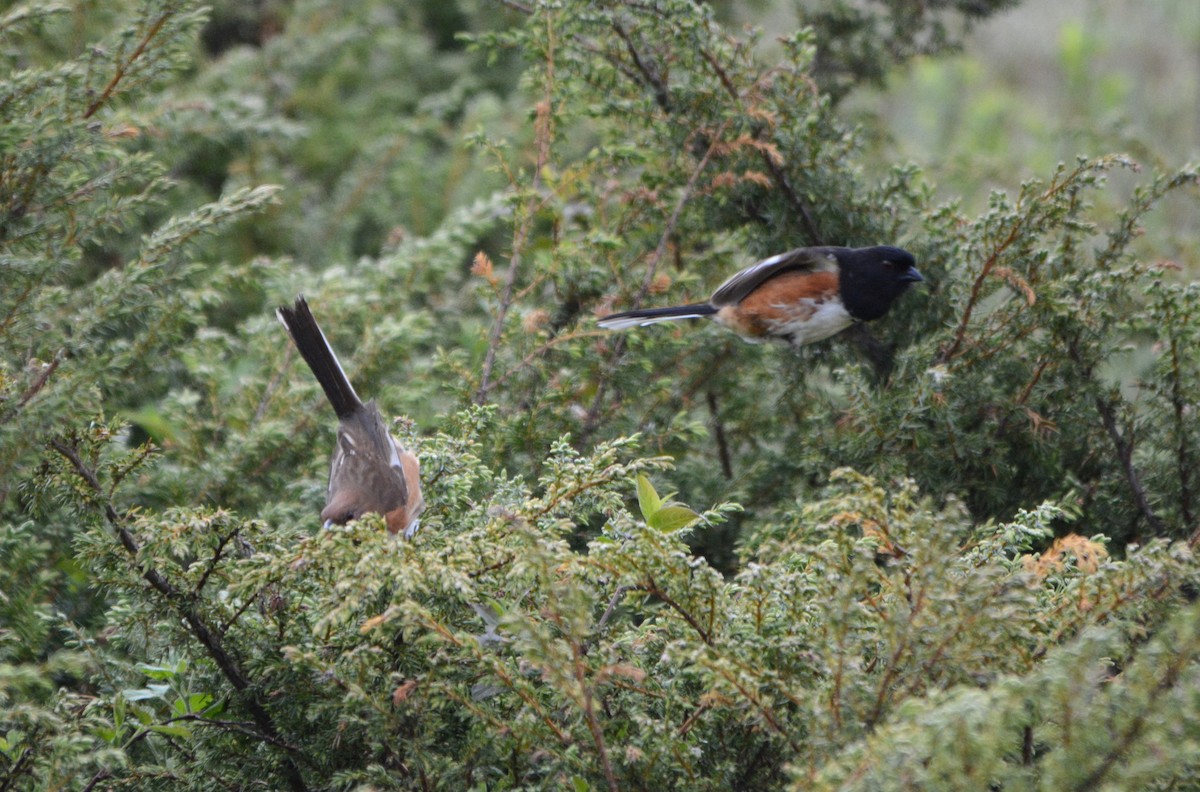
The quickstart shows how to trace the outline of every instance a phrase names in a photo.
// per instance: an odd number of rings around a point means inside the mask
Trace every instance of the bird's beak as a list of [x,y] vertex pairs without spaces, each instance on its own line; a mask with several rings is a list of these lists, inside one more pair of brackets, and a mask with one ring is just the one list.
[[903,282],[922,282],[925,280],[923,277],[915,267],[911,267],[899,278]]
[[323,524],[323,530],[330,530],[335,524],[332,519],[327,519]]

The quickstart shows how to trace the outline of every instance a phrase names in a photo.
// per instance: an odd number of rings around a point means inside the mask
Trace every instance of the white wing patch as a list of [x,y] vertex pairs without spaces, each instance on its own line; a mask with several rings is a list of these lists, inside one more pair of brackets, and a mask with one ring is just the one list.
[[773,256],[748,267],[736,273],[719,286],[712,295],[712,302],[716,305],[737,303],[743,299],[758,286],[775,275],[777,270],[802,269],[814,272],[837,270],[837,259],[833,254],[818,248],[809,248],[790,251]]
[[398,453],[396,440],[389,435],[388,437],[390,450],[389,463],[392,468],[402,472],[402,464]]

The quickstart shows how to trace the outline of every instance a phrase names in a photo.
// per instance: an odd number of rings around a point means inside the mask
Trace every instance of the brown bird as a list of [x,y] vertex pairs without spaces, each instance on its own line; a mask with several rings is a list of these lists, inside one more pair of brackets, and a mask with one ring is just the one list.
[[392,437],[374,400],[364,403],[357,395],[302,295],[297,298],[293,307],[280,306],[276,314],[323,389],[339,420],[336,443],[332,457],[326,505],[321,514],[326,526],[346,523],[369,513],[383,514],[389,531],[411,537],[419,527],[418,516],[424,507],[419,478],[419,463],[416,457]]
[[798,346],[823,340],[858,322],[872,321],[883,316],[912,283],[923,281],[911,253],[891,245],[865,248],[825,247],[799,248],[767,259],[736,273],[717,289],[706,303],[644,309],[615,313],[598,320],[600,327],[617,330],[677,319],[711,317],[753,343],[774,338]]

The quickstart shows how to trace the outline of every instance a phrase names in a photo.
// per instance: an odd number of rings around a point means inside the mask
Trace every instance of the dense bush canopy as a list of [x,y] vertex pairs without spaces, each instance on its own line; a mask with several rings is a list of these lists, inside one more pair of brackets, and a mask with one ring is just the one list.
[[[1011,2],[815,2],[777,43],[732,23],[733,10],[690,2],[218,3],[150,1],[9,6],[0,21],[0,381],[0,789],[1168,789],[1191,785],[1200,755],[1200,581],[1192,547],[1200,529],[1200,288],[1146,231],[1165,196],[1195,202],[1195,168],[1147,172],[1127,155],[1088,152],[991,199],[978,216],[938,199],[933,177],[914,165],[884,166],[841,108],[846,95],[915,57],[957,48],[965,29]],[[802,244],[884,244],[912,250],[926,279],[881,320],[803,350],[751,345],[699,321],[613,335],[593,323],[611,310],[700,300],[737,267]],[[420,459],[427,511],[413,541],[387,535],[378,516],[326,531],[318,525],[335,418],[271,311],[304,292],[361,393],[373,396]]]

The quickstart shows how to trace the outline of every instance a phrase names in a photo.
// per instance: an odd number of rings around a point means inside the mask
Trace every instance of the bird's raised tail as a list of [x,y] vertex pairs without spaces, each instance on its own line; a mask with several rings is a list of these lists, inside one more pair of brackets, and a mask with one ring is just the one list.
[[718,312],[717,308],[707,303],[659,308],[649,308],[611,314],[597,321],[599,326],[606,329],[619,330],[637,326],[643,326],[660,322],[681,319],[706,317]]
[[340,420],[363,409],[363,403],[357,395],[304,298],[299,296],[292,307],[280,306],[277,310],[277,317],[287,330],[300,353],[318,380]]

